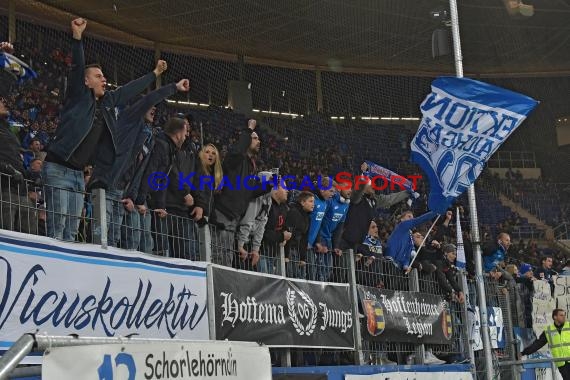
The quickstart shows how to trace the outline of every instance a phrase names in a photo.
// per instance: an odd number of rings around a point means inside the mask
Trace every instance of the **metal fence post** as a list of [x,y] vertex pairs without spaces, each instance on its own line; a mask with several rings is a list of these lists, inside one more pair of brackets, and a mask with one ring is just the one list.
[[[280,275],[286,278],[285,257],[285,249],[283,245],[280,245],[279,250],[279,263]],[[281,352],[281,366],[284,367],[291,367],[291,353],[289,348],[285,349]]]
[[469,318],[468,308],[471,304],[470,295],[467,279],[465,272],[460,272],[461,286],[463,293],[465,296],[465,301],[461,306],[463,316],[464,326],[463,332],[465,336],[465,340],[467,347],[463,350],[469,355],[469,359],[472,366],[472,373],[475,374],[476,370],[475,356],[472,343],[472,326],[471,322]]
[[[509,284],[507,286],[508,292],[506,299],[506,307],[508,326],[506,326],[507,323],[503,322],[506,329],[506,337],[507,341],[504,347],[510,347],[509,354],[509,358],[514,361],[516,358],[515,350],[517,347],[514,336],[513,331],[513,321],[511,304],[511,300],[514,299],[516,303],[516,293],[514,287]],[[520,379],[520,373],[517,372],[515,366],[511,366],[511,375],[513,379]]]
[[279,269],[279,274],[284,277],[287,277],[286,270],[285,251],[285,247],[282,245],[280,245],[279,250],[279,265],[280,271]]
[[10,374],[27,354],[31,352],[34,346],[35,342],[34,336],[30,334],[25,334],[16,341],[3,355],[0,359],[0,380],[8,379]]
[[[420,292],[419,283],[419,275],[417,269],[413,269],[409,274],[409,287],[410,291],[416,292]],[[415,359],[417,364],[424,364],[425,358],[425,346],[422,342],[422,344],[417,345]]]
[[216,340],[216,333],[215,310],[215,301],[214,303],[215,293],[213,277],[213,267],[210,262],[207,267],[207,305],[209,317],[208,323],[209,327],[209,336],[210,340]]
[[355,363],[358,365],[363,365],[364,361],[360,320],[359,315],[358,300],[358,296],[356,280],[356,273],[354,252],[353,249],[348,249],[348,261],[349,270],[348,274],[352,300],[353,310],[353,330],[355,345]]
[[200,259],[204,259],[205,262],[212,263],[212,253],[211,234],[210,227],[208,224],[202,227],[198,227],[198,233],[199,245]]
[[108,245],[108,236],[107,238],[108,225],[106,216],[106,196],[105,189],[99,188],[93,190],[92,194],[93,210],[93,240],[95,244],[100,244],[103,249],[107,249]]

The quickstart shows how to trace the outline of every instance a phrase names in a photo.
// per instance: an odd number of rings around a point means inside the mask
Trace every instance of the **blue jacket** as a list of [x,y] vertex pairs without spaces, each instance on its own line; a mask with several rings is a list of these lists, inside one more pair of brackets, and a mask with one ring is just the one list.
[[[340,193],[335,193],[331,199],[327,201],[327,208],[321,227],[319,235],[321,240],[327,247],[330,250],[334,248],[339,248],[335,245],[333,245],[333,235],[340,230],[340,225],[345,221],[349,206],[349,200],[342,201]],[[335,243],[339,240],[335,239]]]
[[[116,189],[125,190],[132,181],[136,171],[138,171],[136,163],[137,158],[141,152],[145,158],[148,158],[155,142],[146,140],[152,132],[146,125],[144,118],[144,114],[152,107],[166,98],[176,93],[176,85],[173,83],[162,87],[146,95],[119,114],[118,123],[117,138],[118,146],[116,150],[114,162],[111,170],[104,172],[95,168],[94,177],[101,178],[105,183],[109,183],[111,189]],[[144,149],[145,142],[147,142],[147,147]],[[147,166],[145,162],[143,166]]]
[[[91,89],[85,86],[84,72],[85,68],[85,61],[82,40],[72,39],[72,46],[73,66],[69,78],[64,106],[60,116],[60,123],[47,150],[63,160],[68,161],[73,153],[88,134],[92,126],[97,105],[95,96]],[[135,96],[141,92],[154,82],[156,78],[155,74],[152,72],[113,91],[106,91],[104,95],[100,100],[102,115],[113,139],[114,151],[117,152],[117,119],[115,113],[115,107],[125,105]]]
[[386,256],[391,257],[398,266],[403,269],[407,269],[411,260],[411,253],[414,249],[414,245],[410,230],[415,227],[431,219],[437,215],[437,214],[431,211],[416,218],[398,223],[389,238],[387,244]]
[[494,269],[502,262],[505,260],[506,252],[502,245],[498,245],[493,249],[484,253],[483,258],[483,272],[488,273]]
[[326,212],[328,203],[319,194],[315,193],[314,201],[315,205],[313,210],[310,214],[310,225],[308,235],[308,247],[313,247],[316,242],[319,231]]

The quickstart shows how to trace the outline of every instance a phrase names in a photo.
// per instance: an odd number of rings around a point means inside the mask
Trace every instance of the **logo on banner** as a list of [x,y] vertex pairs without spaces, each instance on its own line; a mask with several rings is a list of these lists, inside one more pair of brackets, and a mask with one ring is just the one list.
[[[114,357],[115,369],[122,365],[125,366],[128,372],[127,380],[134,380],[136,375],[136,365],[132,355],[127,353],[121,352]],[[99,379],[103,380],[110,379],[112,380],[114,372],[116,373],[113,368],[113,363],[111,359],[111,355],[107,354],[103,357],[102,364],[98,367],[98,371]]]
[[[309,336],[314,332],[316,325],[318,312],[315,304],[309,296],[304,292],[300,290],[296,291],[289,288],[287,290],[287,303],[289,315],[293,326],[298,334],[302,336],[304,335]],[[297,299],[296,292],[303,302],[295,302],[296,297]],[[304,324],[305,320],[307,324]]]
[[369,333],[373,336],[377,336],[381,334],[384,330],[386,326],[384,315],[384,310],[379,303],[372,299],[364,300],[364,304],[367,318],[367,329]]
[[452,322],[452,318],[449,309],[444,309],[443,312],[442,325],[442,329],[444,337],[449,340],[452,336],[453,335]]

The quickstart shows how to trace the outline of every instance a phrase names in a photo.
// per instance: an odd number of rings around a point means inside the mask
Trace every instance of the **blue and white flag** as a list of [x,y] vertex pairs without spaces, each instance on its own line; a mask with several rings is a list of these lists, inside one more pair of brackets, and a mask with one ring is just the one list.
[[485,83],[465,78],[441,77],[432,82],[432,91],[420,106],[423,116],[419,129],[411,144],[412,160],[421,166],[428,177],[430,185],[428,204],[429,209],[440,214],[444,214],[455,198],[464,192],[479,176],[488,160],[501,145],[526,118],[539,102],[532,98]]
[[466,258],[464,245],[461,225],[460,221],[460,217],[459,208],[456,208],[456,235],[457,251],[456,264],[455,264],[457,268],[463,271],[466,269]]
[[400,184],[407,190],[413,191],[413,186],[412,182],[408,179],[400,175],[373,162],[369,161],[364,161],[368,166],[368,170],[362,174],[371,178],[371,179],[377,176],[379,176],[388,182]]
[[37,78],[37,73],[32,70],[29,66],[19,59],[12,55],[7,53],[0,53],[0,66],[5,71],[13,75],[17,80],[19,84],[29,79]]

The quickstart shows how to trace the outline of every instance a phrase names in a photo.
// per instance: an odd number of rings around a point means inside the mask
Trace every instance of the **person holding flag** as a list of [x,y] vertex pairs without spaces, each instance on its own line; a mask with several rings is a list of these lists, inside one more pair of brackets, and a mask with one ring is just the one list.
[[385,257],[390,258],[396,267],[403,270],[408,274],[411,269],[411,264],[417,253],[414,245],[414,241],[412,233],[412,229],[434,218],[437,214],[431,211],[428,212],[417,218],[414,218],[414,214],[410,209],[400,215],[399,222],[395,227],[387,242],[387,248]]
[[[343,248],[354,248],[363,242],[368,232],[370,223],[376,215],[376,209],[387,209],[398,203],[408,200],[410,194],[410,190],[404,190],[396,193],[388,194],[376,194],[370,180],[363,186],[357,186],[352,193],[342,235],[343,243]],[[365,161],[361,166],[362,173],[369,173],[369,165]]]

